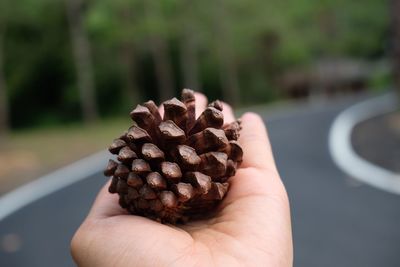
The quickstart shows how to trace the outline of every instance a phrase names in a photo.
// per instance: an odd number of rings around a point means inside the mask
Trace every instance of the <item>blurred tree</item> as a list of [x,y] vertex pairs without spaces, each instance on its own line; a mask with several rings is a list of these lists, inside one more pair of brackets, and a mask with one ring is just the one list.
[[9,129],[9,124],[8,105],[9,107],[8,101],[7,86],[5,77],[4,64],[4,54],[5,56],[4,47],[5,31],[6,29],[5,20],[0,11],[0,138],[6,135]]
[[154,62],[160,100],[164,101],[174,96],[175,88],[175,84],[172,69],[172,63],[170,58],[168,40],[168,34],[167,21],[164,20],[163,8],[162,3],[164,2],[143,0],[145,14],[148,33],[149,48]]
[[195,2],[188,0],[182,0],[182,11],[181,9],[182,19],[180,23],[182,34],[180,41],[180,59],[183,79],[183,83],[184,87],[193,89],[201,92],[201,82],[199,76],[198,43],[198,29],[197,25],[198,21],[194,14]]
[[119,16],[120,20],[121,28],[128,32],[125,38],[122,38],[120,46],[120,55],[121,61],[124,67],[125,85],[125,95],[127,95],[131,101],[131,103],[137,103],[141,101],[141,98],[136,79],[135,80],[136,64],[136,57],[135,46],[134,41],[132,37],[132,32],[135,26],[133,23],[134,9],[131,5],[132,1],[122,1],[118,9]]
[[80,95],[81,105],[83,113],[83,117],[86,123],[94,122],[98,117],[95,90],[93,69],[91,60],[89,40],[85,29],[84,20],[84,0],[65,0],[68,21],[69,23],[72,45],[76,68],[76,76]]
[[5,69],[4,67],[5,63],[5,38],[7,25],[8,19],[7,21],[7,16],[10,12],[9,5],[10,5],[9,1],[2,0],[0,3],[0,144],[2,139],[6,136],[9,130],[10,125],[9,124],[9,109],[8,88],[6,80]]
[[[142,0],[22,0],[18,1],[0,0],[0,4],[7,3],[7,35],[3,42],[6,50],[3,77],[6,82],[9,105],[10,124],[14,127],[22,127],[60,123],[76,120],[81,116],[79,105],[89,113],[97,114],[96,104],[103,115],[115,115],[131,106],[132,101],[139,102],[140,95],[153,98],[158,94],[162,100],[176,94],[174,83],[202,90],[212,98],[223,96],[229,102],[244,101],[248,104],[270,101],[279,96],[276,92],[280,84],[276,83],[285,72],[310,67],[321,58],[353,58],[374,61],[385,57],[388,22],[388,2],[372,0],[355,1],[343,0],[289,0],[285,1],[241,0],[196,1],[182,0],[164,0],[160,1]],[[70,90],[74,82],[74,62],[79,90]],[[19,107],[28,105],[30,109],[29,114]],[[69,46],[68,39],[72,40],[73,50]],[[5,14],[4,9],[1,5],[0,13]],[[66,31],[69,22],[71,32]],[[391,10],[396,12],[391,1]],[[69,56],[70,49],[75,57]],[[93,78],[96,82],[96,92],[94,86]],[[8,105],[0,104],[2,109]],[[4,117],[7,112],[0,112]],[[88,3],[90,8],[84,9]]]
[[394,81],[395,90],[397,93],[398,98],[400,101],[400,0],[390,0],[390,4],[389,9],[390,7],[391,21],[391,42],[392,66],[392,70]]
[[106,61],[110,61],[114,56],[118,65],[118,71],[122,78],[122,85],[121,89],[123,96],[123,100],[130,108],[132,104],[141,102],[142,95],[140,92],[140,87],[136,78],[137,74],[137,59],[140,52],[137,49],[137,44],[140,39],[139,35],[140,21],[140,17],[137,8],[138,1],[126,0],[116,0],[112,1],[94,1],[88,13],[88,28],[93,37],[95,48],[102,48],[101,55],[97,56],[103,59],[107,57]]
[[224,99],[233,105],[237,104],[239,101],[239,94],[240,90],[239,85],[238,74],[234,51],[231,44],[232,42],[231,31],[230,27],[231,23],[229,15],[227,8],[230,5],[224,0],[218,0],[215,6],[216,10],[215,15],[215,25],[216,31],[218,38],[214,38],[217,42],[217,46],[219,58],[219,68],[222,90]]

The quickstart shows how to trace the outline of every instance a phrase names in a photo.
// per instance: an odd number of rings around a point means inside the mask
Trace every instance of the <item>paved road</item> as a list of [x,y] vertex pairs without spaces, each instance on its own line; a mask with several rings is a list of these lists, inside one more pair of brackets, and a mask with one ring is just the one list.
[[[335,116],[355,100],[348,100],[312,107],[304,107],[287,114],[279,114],[266,118],[277,162],[279,168],[291,200],[295,251],[295,266],[322,266],[326,267],[349,266],[382,266],[389,267],[400,266],[400,196],[389,194],[356,182],[349,178],[336,167],[329,156],[327,140],[329,128]],[[16,252],[9,253],[0,250],[0,266],[74,266],[69,254],[69,239],[84,217],[97,191],[106,180],[101,174],[97,174],[58,192],[35,202],[0,222],[0,238],[17,236],[21,242],[21,248]]]

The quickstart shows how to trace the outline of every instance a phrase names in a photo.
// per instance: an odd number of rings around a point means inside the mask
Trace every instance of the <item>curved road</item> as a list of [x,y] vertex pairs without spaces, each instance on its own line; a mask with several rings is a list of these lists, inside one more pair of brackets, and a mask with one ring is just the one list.
[[[343,109],[354,103],[357,99],[348,99],[323,104],[301,107],[286,113],[264,114],[278,165],[291,201],[295,254],[295,266],[322,266],[326,267],[349,266],[383,266],[388,267],[400,266],[400,196],[384,192],[359,183],[348,177],[333,164],[328,149],[328,132],[334,118]],[[69,240],[87,212],[98,190],[107,180],[99,173],[34,202],[0,222],[0,266],[74,266],[69,254]]]

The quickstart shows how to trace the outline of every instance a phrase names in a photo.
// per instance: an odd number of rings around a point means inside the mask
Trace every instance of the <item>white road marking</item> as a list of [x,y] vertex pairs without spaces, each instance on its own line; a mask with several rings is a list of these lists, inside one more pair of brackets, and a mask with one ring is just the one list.
[[0,221],[1,221],[12,213],[37,200],[45,196],[55,192],[74,183],[89,177],[99,172],[104,168],[110,156],[109,151],[102,151],[78,161],[40,178],[24,185],[6,194],[0,198]]
[[373,164],[360,157],[352,148],[351,139],[351,134],[355,125],[370,118],[396,110],[397,104],[395,93],[389,93],[384,95],[358,103],[341,112],[334,121],[329,134],[329,149],[335,163],[346,173],[352,177],[360,181],[380,189],[396,194],[400,194],[400,174],[396,173]]

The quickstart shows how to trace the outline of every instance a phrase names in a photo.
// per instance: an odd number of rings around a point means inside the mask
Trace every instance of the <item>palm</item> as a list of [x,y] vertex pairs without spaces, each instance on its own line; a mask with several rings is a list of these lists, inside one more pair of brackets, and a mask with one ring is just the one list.
[[[211,219],[191,223],[177,227],[160,224],[145,218],[128,215],[119,207],[114,197],[103,190],[100,194],[97,202],[103,202],[102,206],[107,208],[107,214],[103,217],[98,218],[89,224],[92,229],[97,231],[96,238],[103,238],[96,243],[101,244],[106,244],[111,247],[118,245],[121,249],[119,253],[128,257],[121,257],[109,258],[109,262],[103,262],[104,266],[115,265],[122,258],[121,266],[140,261],[142,266],[170,266],[174,264],[186,266],[194,265],[205,266],[215,265],[230,266],[234,264],[250,266],[253,260],[264,259],[264,264],[275,259],[270,257],[275,253],[280,241],[285,242],[287,237],[276,229],[288,222],[281,219],[286,218],[289,214],[278,214],[287,203],[280,191],[285,189],[278,183],[272,188],[267,188],[263,180],[268,179],[279,181],[275,179],[276,173],[272,171],[249,168],[239,169],[237,174],[233,179],[231,189],[221,205],[217,214]],[[149,258],[145,261],[139,260],[146,258],[146,254],[158,256]],[[140,241],[140,247],[135,243],[131,243],[132,240]],[[267,193],[273,190],[275,194]],[[121,246],[121,243],[131,245]],[[272,243],[268,240],[277,240]],[[265,239],[259,238],[263,236],[267,237]],[[265,225],[259,228],[258,225]]]
[[[118,204],[117,196],[109,194],[106,185],[99,194],[91,211],[72,241],[72,253],[77,263],[83,266],[246,266],[290,266],[292,261],[292,246],[289,207],[286,192],[277,172],[264,126],[261,119],[252,113],[242,116],[243,129],[240,141],[244,149],[244,158],[242,166],[231,180],[230,190],[212,219],[193,222],[179,226],[164,225],[143,217],[129,215]],[[223,116],[233,121],[233,114],[229,111]]]

